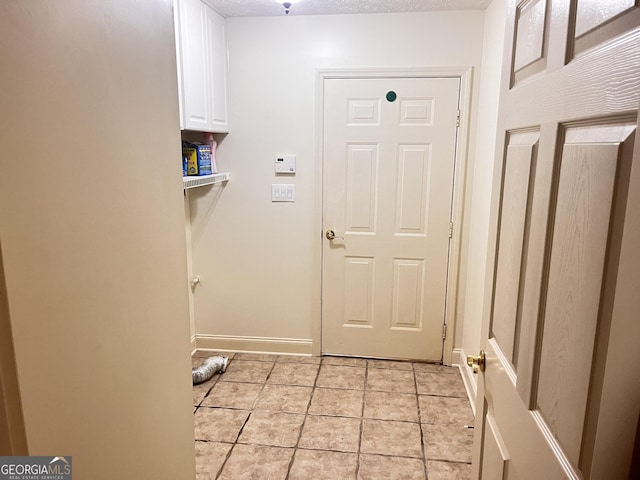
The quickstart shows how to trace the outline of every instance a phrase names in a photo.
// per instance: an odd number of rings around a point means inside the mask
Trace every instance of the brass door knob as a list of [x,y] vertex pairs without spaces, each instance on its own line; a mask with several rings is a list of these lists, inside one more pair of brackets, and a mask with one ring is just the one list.
[[336,236],[334,230],[327,230],[325,233],[325,237],[329,240],[333,240],[337,238],[344,240],[344,237],[340,236]]
[[473,369],[473,373],[476,374],[480,371],[484,372],[485,368],[485,351],[481,349],[479,356],[467,355],[467,365]]

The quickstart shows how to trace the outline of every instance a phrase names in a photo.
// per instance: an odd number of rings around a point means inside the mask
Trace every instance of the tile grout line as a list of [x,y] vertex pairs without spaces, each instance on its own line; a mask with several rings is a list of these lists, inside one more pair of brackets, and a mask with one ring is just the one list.
[[214,479],[218,479],[220,476],[229,458],[230,458],[233,451],[236,445],[237,444],[233,443],[228,451],[224,460],[220,466],[214,478]]
[[322,363],[322,359],[318,366],[312,387],[311,393],[304,412],[304,416],[295,446],[293,448],[293,453],[288,465],[287,472],[284,480],[289,480],[290,473],[297,453],[299,449],[299,445],[307,418],[309,409],[316,390],[316,386]]
[[[236,442],[250,415],[248,415],[235,439],[231,444],[231,447],[227,453],[224,460],[220,466],[214,478],[217,479],[219,478],[230,457],[236,446]],[[229,359],[228,363],[227,368],[231,365],[235,357],[235,354],[234,357]]]
[[425,480],[428,480],[428,474],[426,452],[425,437],[425,433],[423,429],[422,418],[422,410],[420,407],[418,388],[416,371],[412,364],[415,388],[416,388],[416,399],[418,411],[418,423],[420,431],[420,440],[423,465]]
[[[236,437],[234,442],[234,446],[237,444],[240,437],[243,431],[249,420],[254,412],[253,406],[255,406],[255,400],[253,404],[253,405],[249,410],[249,414],[245,420]],[[275,361],[274,361],[272,366],[264,380],[263,386],[261,390],[262,391],[268,380],[271,374],[271,373],[275,367]],[[238,409],[241,410],[243,409]]]
[[361,410],[360,415],[360,427],[356,466],[355,478],[358,479],[359,474],[360,470],[360,465],[362,457],[361,454],[362,444],[364,425],[364,413],[366,400],[367,388],[368,377],[369,371],[369,362],[367,359],[365,362],[365,375],[363,389],[363,393]]
[[[242,426],[238,432],[230,450],[229,451],[216,476],[215,479],[218,479],[222,473],[231,455],[235,448],[238,444],[238,441],[253,412],[253,408],[258,397],[256,397],[249,412],[249,414],[244,421]],[[276,362],[274,361],[272,366],[269,372],[265,378],[261,391],[262,392],[271,373],[275,367]],[[230,365],[233,360],[232,358],[229,362]]]
[[274,369],[277,362],[277,358],[273,363],[273,365],[265,378],[259,393],[258,394],[252,404],[250,410],[250,414],[248,418],[253,414],[253,412],[258,400],[266,387],[268,381]]

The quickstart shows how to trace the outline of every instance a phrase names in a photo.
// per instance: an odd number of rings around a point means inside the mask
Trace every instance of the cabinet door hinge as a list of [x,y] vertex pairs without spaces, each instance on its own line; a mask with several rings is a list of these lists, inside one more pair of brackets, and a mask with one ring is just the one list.
[[461,112],[459,109],[457,112],[456,122],[456,126],[459,127],[461,122]]
[[443,330],[442,339],[444,340],[446,339],[447,325],[445,324],[443,324]]
[[451,239],[453,234],[453,222],[450,222],[449,225],[448,237]]

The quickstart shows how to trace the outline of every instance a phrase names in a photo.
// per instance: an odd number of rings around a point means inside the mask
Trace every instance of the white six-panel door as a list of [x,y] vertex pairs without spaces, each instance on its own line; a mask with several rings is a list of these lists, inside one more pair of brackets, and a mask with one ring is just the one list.
[[483,328],[486,370],[479,374],[473,478],[494,479],[627,479],[640,409],[639,353],[640,327],[640,150],[636,140],[640,99],[640,8],[635,0],[530,0],[517,2],[509,0],[493,197],[487,297]]
[[442,356],[451,210],[460,82],[459,78],[391,78],[351,79],[325,79],[324,91],[323,160],[323,227],[335,233],[335,239],[324,238],[323,255],[322,325],[322,353],[393,358],[408,358],[440,361]]

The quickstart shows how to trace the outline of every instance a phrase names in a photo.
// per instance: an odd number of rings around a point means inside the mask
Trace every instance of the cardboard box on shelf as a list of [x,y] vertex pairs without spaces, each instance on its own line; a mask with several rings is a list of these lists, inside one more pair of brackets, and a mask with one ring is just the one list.
[[187,176],[195,176],[212,175],[211,150],[210,145],[190,142],[183,142],[182,154],[187,160]]

